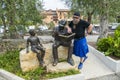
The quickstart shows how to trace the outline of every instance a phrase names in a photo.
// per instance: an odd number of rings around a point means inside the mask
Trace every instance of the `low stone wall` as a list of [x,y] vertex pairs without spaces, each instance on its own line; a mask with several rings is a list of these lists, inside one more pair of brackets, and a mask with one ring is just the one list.
[[[3,52],[15,50],[18,49],[16,50],[21,50],[25,48],[26,48],[26,39],[3,39],[1,40],[0,41],[0,53],[5,53]],[[50,38],[46,39],[48,38],[44,39],[41,40],[40,38],[41,43],[43,44],[52,43],[53,41],[53,39],[48,39]]]
[[37,35],[52,35],[52,32],[54,31],[50,30],[46,30],[42,31],[39,31],[38,30]]
[[89,46],[89,49],[91,53],[95,54],[96,58],[97,57],[107,65],[105,66],[107,66],[112,70],[117,73],[120,72],[120,60],[115,60],[108,56],[105,56],[104,53],[101,52],[97,50],[91,46]]
[[26,47],[26,41],[22,39],[2,39],[0,42],[0,53],[7,52],[5,51],[17,50],[15,49],[20,50]]
[[2,69],[0,69],[0,77],[2,77],[2,79],[0,79],[1,80],[26,80],[14,74],[9,72]]

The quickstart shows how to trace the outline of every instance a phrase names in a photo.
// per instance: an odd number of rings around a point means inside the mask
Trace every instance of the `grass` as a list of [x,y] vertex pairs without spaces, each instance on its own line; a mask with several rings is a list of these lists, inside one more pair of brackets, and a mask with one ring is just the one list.
[[78,70],[70,70],[66,72],[52,73],[47,73],[46,70],[41,67],[40,67],[35,70],[34,70],[27,72],[22,72],[21,67],[20,69],[19,55],[19,51],[17,50],[13,51],[6,52],[5,54],[0,54],[0,68],[4,69],[8,71],[21,77],[27,80],[44,80],[50,78],[54,78],[64,76],[76,74],[80,73],[79,72]]
[[76,74],[81,73],[77,70],[76,70],[70,69],[72,70],[69,70],[65,72],[54,73],[50,73],[46,74],[46,78],[50,78],[48,79],[52,78],[55,78],[65,76]]

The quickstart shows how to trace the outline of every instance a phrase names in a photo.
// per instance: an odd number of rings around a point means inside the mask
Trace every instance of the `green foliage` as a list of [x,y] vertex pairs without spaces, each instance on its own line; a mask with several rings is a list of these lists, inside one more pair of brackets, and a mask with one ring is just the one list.
[[1,54],[0,57],[0,68],[2,68],[17,75],[26,79],[27,80],[32,80],[30,79],[39,80],[40,76],[44,71],[45,70],[41,68],[41,67],[35,70],[27,72],[22,72],[20,67],[19,58],[19,51],[15,50],[16,51],[9,51],[4,54]]
[[4,69],[21,77],[27,80],[38,80],[42,78],[43,78],[43,80],[48,78],[52,78],[64,76],[76,74],[80,73],[79,72],[78,70],[69,70],[65,72],[53,73],[47,73],[45,69],[40,67],[35,70],[34,70],[27,72],[22,72],[21,67],[20,69],[19,56],[19,51],[17,50],[13,50],[15,51],[9,51],[4,54],[0,54],[0,68]]
[[[20,68],[19,65],[19,56],[18,51],[13,51],[9,52],[9,51],[5,53],[7,54],[1,54],[0,57],[0,66],[1,64],[0,68],[3,68],[9,71],[13,71],[13,73],[18,72],[16,71]],[[14,66],[13,67],[13,65],[14,65]]]
[[68,7],[71,7],[69,8],[73,11],[79,11],[83,13],[85,15],[87,15],[89,13],[93,13],[94,15],[98,14],[97,15],[103,14],[107,12],[110,16],[108,17],[112,17],[111,16],[115,18],[115,16],[120,14],[120,7],[119,9],[120,0],[63,0],[61,0],[66,2],[64,3],[66,3]]
[[119,31],[120,31],[120,25],[118,25],[119,26],[115,29]]
[[101,51],[105,52],[106,57],[108,55],[113,55],[119,57],[120,57],[120,28],[119,27],[115,30],[114,37],[110,37],[104,38],[99,40],[97,44],[97,49]]
[[[99,38],[102,38],[107,37],[108,25],[109,22],[108,21],[112,18],[116,18],[116,15],[117,17],[120,13],[120,9],[119,4],[120,6],[120,0],[63,0],[61,1],[65,1],[65,3],[69,6],[72,11],[80,11],[81,13],[81,15],[86,16],[86,14],[88,18],[88,22],[90,22],[91,24],[92,19],[92,15],[94,15],[98,18],[94,18],[96,19],[94,20],[99,19],[100,22],[100,34]],[[98,17],[99,15],[99,18]]]
[[75,74],[81,73],[77,70],[70,69],[72,70],[69,70],[65,72],[53,73],[49,73],[45,76],[48,78],[55,78],[65,76]]
[[43,19],[41,12],[43,9],[42,1],[40,0],[4,0],[0,1],[0,6],[1,4],[0,9],[0,25],[2,20],[2,25],[7,26],[8,26],[10,31],[13,32],[17,32],[12,30],[14,29],[19,25],[27,26],[30,25],[36,25],[38,23],[42,23],[42,19]]
[[120,18],[119,19],[118,17],[117,22],[120,23]]
[[98,45],[97,49],[101,51],[105,52],[113,45],[114,39],[111,37],[106,38],[100,39],[97,43],[97,47]]

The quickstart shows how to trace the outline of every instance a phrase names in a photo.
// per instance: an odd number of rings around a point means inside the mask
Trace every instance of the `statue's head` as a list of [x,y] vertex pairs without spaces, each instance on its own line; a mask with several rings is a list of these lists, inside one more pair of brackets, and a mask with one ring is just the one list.
[[30,29],[29,32],[29,33],[31,36],[35,36],[35,30],[34,29]]
[[63,30],[67,23],[67,21],[65,20],[60,20],[58,24],[59,24],[59,29],[62,30]]

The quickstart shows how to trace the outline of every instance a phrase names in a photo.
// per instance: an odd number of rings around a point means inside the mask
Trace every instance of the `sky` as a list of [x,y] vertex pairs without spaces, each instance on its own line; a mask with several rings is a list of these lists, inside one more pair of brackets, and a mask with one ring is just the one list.
[[60,0],[43,0],[44,4],[44,8],[47,10],[52,9],[52,10],[56,10],[56,8],[59,9],[68,9],[68,7],[64,4],[65,3]]

